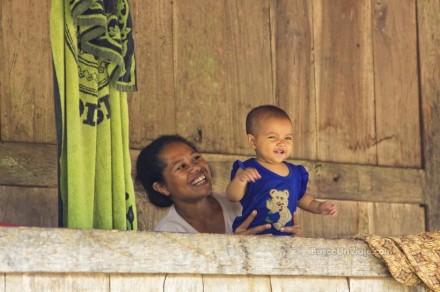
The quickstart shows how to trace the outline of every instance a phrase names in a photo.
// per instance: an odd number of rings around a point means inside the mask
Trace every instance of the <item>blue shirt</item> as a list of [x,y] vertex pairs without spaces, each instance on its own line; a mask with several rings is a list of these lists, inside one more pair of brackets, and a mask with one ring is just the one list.
[[[253,210],[257,210],[257,216],[251,223],[249,228],[269,223],[272,224],[272,228],[258,234],[291,235],[291,233],[281,232],[278,229],[282,226],[293,226],[292,214],[297,209],[297,201],[301,199],[306,191],[308,180],[308,173],[303,165],[295,165],[287,162],[283,162],[289,167],[289,174],[286,176],[281,176],[267,169],[257,162],[254,157],[243,162],[238,160],[234,162],[231,174],[231,179],[234,178],[238,168],[246,168],[250,167],[254,168],[258,171],[262,178],[254,182],[249,182],[247,186],[247,190],[240,202],[243,208],[242,215],[237,217],[234,221],[233,226],[234,231],[251,213]],[[283,201],[278,197],[284,197]],[[288,205],[283,206],[283,202]]]

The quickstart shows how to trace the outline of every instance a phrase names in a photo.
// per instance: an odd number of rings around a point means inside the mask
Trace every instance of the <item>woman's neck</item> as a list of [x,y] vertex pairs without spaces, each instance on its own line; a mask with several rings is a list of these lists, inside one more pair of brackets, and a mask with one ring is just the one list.
[[210,195],[196,202],[185,202],[187,201],[174,202],[175,207],[178,214],[186,221],[198,231],[202,233],[225,233],[225,226],[222,208],[221,207],[217,200]]

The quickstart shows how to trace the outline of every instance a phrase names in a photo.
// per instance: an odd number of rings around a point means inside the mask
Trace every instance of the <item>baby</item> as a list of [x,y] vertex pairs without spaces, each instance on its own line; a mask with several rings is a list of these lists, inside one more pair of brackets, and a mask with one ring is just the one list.
[[292,215],[295,211],[297,206],[304,210],[314,213],[328,215],[336,215],[337,211],[336,203],[332,201],[317,201],[306,191],[308,180],[308,173],[302,165],[295,165],[285,161],[291,156],[293,145],[293,125],[287,113],[278,107],[271,105],[264,105],[252,109],[248,114],[246,120],[246,129],[249,145],[255,150],[256,156],[243,162],[238,160],[234,162],[231,174],[231,181],[227,187],[226,192],[227,198],[231,201],[240,201],[243,208],[242,215],[235,219],[233,225],[234,231],[255,209],[258,213],[248,228],[268,223],[273,227],[259,234],[292,235],[283,231],[283,226],[293,226]]

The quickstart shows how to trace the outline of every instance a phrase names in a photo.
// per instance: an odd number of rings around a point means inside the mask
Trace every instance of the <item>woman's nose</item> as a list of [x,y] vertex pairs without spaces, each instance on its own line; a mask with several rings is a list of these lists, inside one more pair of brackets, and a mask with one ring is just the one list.
[[202,167],[196,162],[192,162],[190,165],[190,170],[193,171],[198,171],[202,169]]

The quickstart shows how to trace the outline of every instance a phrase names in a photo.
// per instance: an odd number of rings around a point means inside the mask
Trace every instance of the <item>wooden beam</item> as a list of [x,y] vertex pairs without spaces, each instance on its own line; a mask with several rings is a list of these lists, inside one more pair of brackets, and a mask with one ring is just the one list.
[[434,1],[417,1],[419,40],[419,48],[421,96],[423,123],[424,160],[426,175],[426,183],[424,193],[426,194],[427,214],[427,230],[440,230],[440,178],[438,172],[440,169],[440,72],[440,17],[439,19],[440,4],[439,0]]
[[[423,203],[424,170],[418,169],[381,167],[375,166],[348,164],[325,162],[318,162],[299,160],[289,160],[295,164],[301,164],[305,166],[309,173],[309,180],[308,191],[312,193],[316,198],[377,202],[404,203]],[[223,194],[229,180],[230,172],[234,159],[244,160],[250,157],[244,156],[205,154],[205,158],[209,161],[214,173],[215,183],[214,190]]]
[[0,143],[0,185],[35,187],[48,187],[57,188],[57,150],[56,145],[42,144],[16,143]]
[[[403,203],[411,203],[422,204],[424,200],[423,195],[425,179],[425,172],[420,169],[383,167],[360,165],[291,160],[291,162],[304,165],[308,170],[310,175],[309,190],[315,197],[323,199],[331,199],[376,202]],[[0,185],[57,188],[57,179],[56,146],[44,144],[10,143],[0,143]],[[223,193],[229,180],[231,166],[235,159],[247,160],[248,156],[244,156],[213,154],[205,154],[205,158],[210,162],[215,177],[214,192]],[[133,175],[134,175],[136,160],[139,150],[131,150]]]
[[9,228],[0,228],[0,273],[107,273],[124,274],[131,273],[154,274],[162,273],[183,274],[262,275],[298,275],[340,277],[389,277],[388,272],[378,258],[372,255],[371,251],[363,241],[343,239],[322,239],[202,234],[185,234],[173,233],[91,230],[40,228]]

